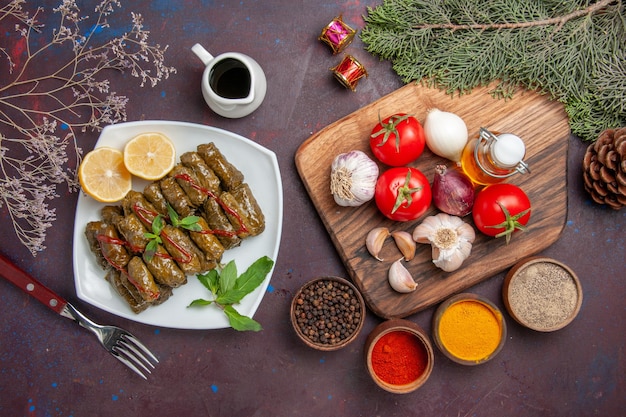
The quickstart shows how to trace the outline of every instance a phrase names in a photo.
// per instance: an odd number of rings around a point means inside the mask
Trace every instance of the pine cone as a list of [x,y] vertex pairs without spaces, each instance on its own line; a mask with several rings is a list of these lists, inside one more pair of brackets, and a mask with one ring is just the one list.
[[602,132],[595,143],[591,144],[587,149],[583,161],[583,170],[584,186],[594,201],[600,204],[605,204],[616,210],[626,205],[626,126],[619,129],[609,129]]

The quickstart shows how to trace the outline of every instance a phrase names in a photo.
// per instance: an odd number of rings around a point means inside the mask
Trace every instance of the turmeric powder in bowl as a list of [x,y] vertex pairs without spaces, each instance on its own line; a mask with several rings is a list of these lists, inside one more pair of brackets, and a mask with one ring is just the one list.
[[494,357],[501,349],[506,338],[506,325],[500,310],[488,300],[472,294],[459,294],[442,303],[435,313],[433,326],[434,338],[439,349],[449,358],[458,363],[466,365],[475,365],[483,363]]

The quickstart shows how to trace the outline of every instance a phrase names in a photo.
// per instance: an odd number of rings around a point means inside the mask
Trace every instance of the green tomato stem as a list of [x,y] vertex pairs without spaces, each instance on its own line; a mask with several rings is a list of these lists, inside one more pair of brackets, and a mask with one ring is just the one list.
[[508,209],[504,205],[499,202],[497,202],[503,212],[505,216],[505,220],[501,223],[496,225],[486,226],[484,227],[493,228],[504,228],[505,230],[495,235],[496,239],[497,238],[504,236],[506,237],[506,244],[509,244],[512,234],[515,230],[525,231],[526,227],[519,220],[527,214],[531,210],[529,208],[519,213],[512,217]]
[[382,141],[376,146],[384,146],[392,133],[395,137],[395,142],[396,152],[400,153],[400,136],[397,127],[401,122],[406,120],[412,116],[407,114],[403,115],[394,114],[390,117],[388,122],[384,123],[381,118],[379,112],[379,123],[383,129],[371,135],[372,138],[376,138],[382,134],[384,134]]
[[410,188],[409,186],[411,175],[411,170],[409,169],[406,176],[404,185],[402,187],[398,188],[398,192],[394,206],[391,212],[392,214],[396,212],[399,207],[406,201],[406,207],[410,206],[412,202],[412,194],[415,192],[420,191],[423,187]]

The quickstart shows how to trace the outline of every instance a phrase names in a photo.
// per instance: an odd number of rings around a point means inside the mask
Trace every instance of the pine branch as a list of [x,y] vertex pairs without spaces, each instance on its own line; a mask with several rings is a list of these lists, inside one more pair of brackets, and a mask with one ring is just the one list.
[[537,91],[563,103],[569,116],[572,132],[585,140],[595,140],[602,130],[626,125],[624,75],[624,59],[626,47],[626,15],[623,0],[602,0],[591,4],[585,0],[496,0],[485,2],[414,0],[385,0],[383,5],[369,9],[360,36],[370,53],[393,62],[393,68],[405,82],[418,81],[428,86],[440,88],[451,94],[464,94],[476,87],[497,82],[491,94],[501,98],[511,98],[517,86]]
[[468,30],[473,29],[482,31],[487,30],[512,29],[520,29],[538,26],[555,26],[559,28],[569,21],[580,17],[593,14],[617,0],[603,0],[591,5],[584,9],[577,10],[565,15],[534,21],[529,21],[513,23],[471,24],[455,24],[451,23],[445,24],[425,24],[416,26],[415,29],[440,29],[463,30]]

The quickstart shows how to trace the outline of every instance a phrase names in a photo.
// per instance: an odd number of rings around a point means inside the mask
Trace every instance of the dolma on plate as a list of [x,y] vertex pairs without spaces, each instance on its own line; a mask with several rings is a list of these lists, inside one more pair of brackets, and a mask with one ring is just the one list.
[[224,252],[224,247],[218,238],[214,234],[210,233],[210,228],[204,217],[199,216],[198,223],[201,229],[199,232],[189,231],[189,236],[205,255],[206,259],[211,260],[220,261]]
[[102,222],[99,222],[99,226],[97,230],[95,230],[95,238],[99,243],[100,250],[103,257],[110,265],[116,269],[124,269],[132,257],[131,256],[126,249],[124,240],[120,237],[116,228],[114,225]]
[[181,270],[188,275],[194,275],[206,271],[205,259],[204,255],[196,245],[192,241],[189,236],[180,229],[166,223],[161,234],[163,245],[172,258],[174,259]]
[[127,265],[128,279],[137,289],[142,299],[148,302],[152,302],[160,297],[160,289],[155,282],[153,276],[141,258],[137,256],[134,256]]
[[179,216],[184,217],[192,215],[196,210],[185,192],[173,177],[166,177],[160,181],[161,190],[166,200]]
[[138,289],[128,280],[128,273],[125,271],[118,271],[110,267],[105,277],[106,280],[113,286],[116,291],[129,305],[132,311],[136,313],[143,311],[150,306],[154,306],[164,303],[172,294],[172,288],[167,286],[159,286],[160,293],[159,297],[151,302],[147,302],[140,294]]
[[199,185],[203,188],[209,191],[215,195],[219,195],[221,191],[220,188],[220,180],[210,167],[206,163],[200,155],[196,152],[187,152],[182,154],[180,158],[182,164],[192,170],[196,175],[200,182]]
[[116,206],[108,205],[101,208],[101,219],[106,223],[112,224],[116,224],[116,223],[121,216],[123,216],[123,210],[121,206]]
[[149,241],[145,234],[148,230],[137,216],[133,212],[121,217],[117,223],[117,227],[129,246],[131,251],[134,253],[142,253],[145,249]]
[[170,176],[176,179],[177,183],[185,192],[191,204],[195,208],[200,207],[208,197],[208,194],[202,190],[199,179],[195,173],[189,168],[181,164],[177,164],[170,172]]
[[122,201],[123,210],[126,215],[132,214],[136,215],[148,231],[152,231],[152,223],[159,213],[153,204],[149,202],[143,193],[131,190],[127,194]]
[[249,223],[247,217],[241,208],[238,202],[233,195],[228,192],[223,192],[219,197],[222,202],[226,207],[222,208],[224,213],[233,227],[237,235],[238,236],[243,239],[247,238],[250,234],[248,227],[249,227]]
[[101,249],[99,240],[98,239],[98,235],[104,222],[100,221],[92,221],[87,224],[85,230],[85,236],[89,247],[91,252],[95,255],[97,263],[104,269],[107,269],[110,265],[104,256]]
[[161,285],[157,282],[158,287],[159,285],[160,291],[160,295],[158,299],[154,300],[151,304],[154,306],[162,304],[164,302],[173,294],[172,287],[168,286]]
[[138,314],[148,308],[151,304],[142,298],[137,289],[131,284],[128,281],[121,272],[110,267],[105,276],[105,278],[122,298],[124,299],[134,313]]
[[203,207],[204,209],[204,216],[210,228],[217,237],[224,247],[225,249],[229,249],[239,246],[241,243],[241,239],[236,234],[236,230],[230,222],[228,218],[224,213],[218,202],[213,198],[209,198],[205,203]]
[[164,196],[161,190],[160,183],[158,182],[153,182],[144,187],[143,193],[146,198],[156,209],[160,214],[167,215],[168,212],[167,207],[167,201]]
[[238,203],[242,213],[247,220],[246,225],[251,236],[256,236],[263,232],[265,228],[265,218],[263,213],[248,184],[243,182],[242,184],[231,190],[230,194],[234,196]]
[[237,186],[243,182],[244,178],[243,174],[233,165],[231,164],[219,150],[213,142],[206,144],[202,144],[197,147],[197,151],[206,163],[215,173],[220,180],[222,188],[227,191]]
[[157,246],[154,256],[149,256],[144,252],[142,257],[146,265],[152,274],[156,282],[163,285],[175,288],[185,284],[187,282],[187,278],[167,251],[162,245],[157,245]]

